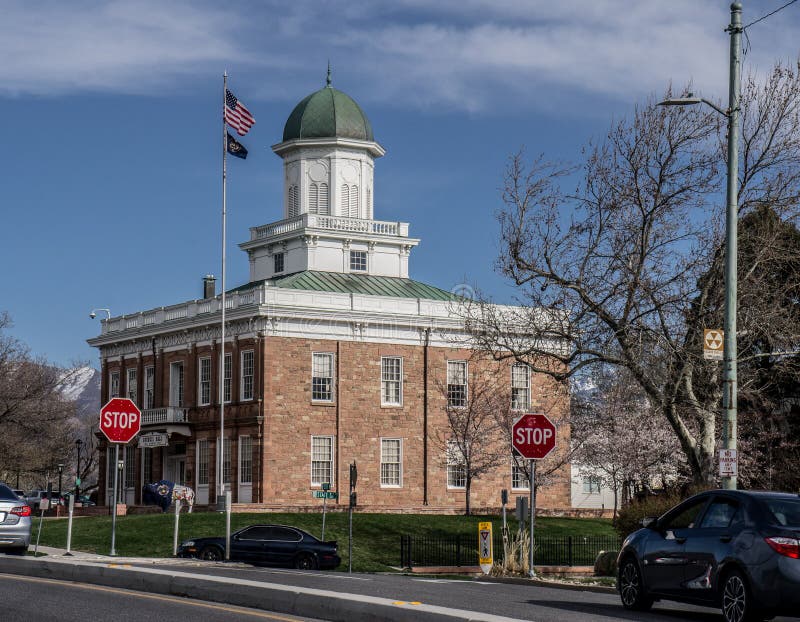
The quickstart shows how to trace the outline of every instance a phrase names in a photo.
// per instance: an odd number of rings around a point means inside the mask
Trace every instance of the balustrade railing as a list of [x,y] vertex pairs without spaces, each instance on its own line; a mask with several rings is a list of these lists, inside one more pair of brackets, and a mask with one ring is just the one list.
[[187,408],[169,406],[160,408],[146,409],[142,410],[142,425],[154,425],[170,423],[188,423]]

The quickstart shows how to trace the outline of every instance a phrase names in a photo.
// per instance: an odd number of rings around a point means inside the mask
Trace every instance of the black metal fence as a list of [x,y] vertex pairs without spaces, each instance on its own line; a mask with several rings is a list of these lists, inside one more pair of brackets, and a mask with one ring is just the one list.
[[[401,567],[428,566],[478,566],[478,534],[454,534],[456,535],[424,536],[400,535],[400,563]],[[620,542],[616,536],[574,536],[550,536],[536,537],[534,544],[534,560],[537,565],[573,566],[592,566],[601,551],[619,550]],[[493,551],[495,563],[503,560],[504,550],[501,531],[493,533]]]

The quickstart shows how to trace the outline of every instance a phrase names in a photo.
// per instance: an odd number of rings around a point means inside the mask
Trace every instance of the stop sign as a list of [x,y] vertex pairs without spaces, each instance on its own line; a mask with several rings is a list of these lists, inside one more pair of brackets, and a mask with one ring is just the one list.
[[512,446],[523,458],[537,460],[545,457],[556,447],[556,427],[546,415],[528,413],[517,418],[514,422],[512,428]]
[[100,429],[111,443],[128,443],[139,433],[141,425],[141,412],[131,399],[124,398],[111,398],[100,411]]

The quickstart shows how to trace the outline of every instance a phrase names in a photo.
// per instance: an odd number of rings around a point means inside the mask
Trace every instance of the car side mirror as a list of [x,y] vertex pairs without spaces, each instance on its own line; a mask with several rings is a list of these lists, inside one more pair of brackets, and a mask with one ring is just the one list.
[[234,534],[232,538],[235,541],[239,541],[240,538],[238,534]]
[[641,519],[640,523],[642,527],[651,529],[656,530],[657,528],[657,517],[646,517]]

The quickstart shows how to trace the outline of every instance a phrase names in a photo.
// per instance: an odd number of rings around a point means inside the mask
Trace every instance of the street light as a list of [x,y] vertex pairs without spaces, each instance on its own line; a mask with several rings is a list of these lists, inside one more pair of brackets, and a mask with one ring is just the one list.
[[[739,1],[731,4],[731,21],[726,30],[730,35],[729,104],[725,111],[706,99],[695,97],[691,94],[686,97],[665,100],[658,104],[663,106],[686,105],[705,103],[728,119],[726,227],[724,349],[723,376],[723,400],[724,422],[722,433],[723,448],[729,450],[737,450],[737,350],[736,333],[737,285],[738,185],[739,99],[739,82],[741,59],[742,5]],[[737,476],[722,477],[724,489],[737,489]]]
[[76,473],[75,496],[76,501],[78,500],[80,492],[80,465],[81,449],[83,442],[80,438],[75,441],[77,457]]

